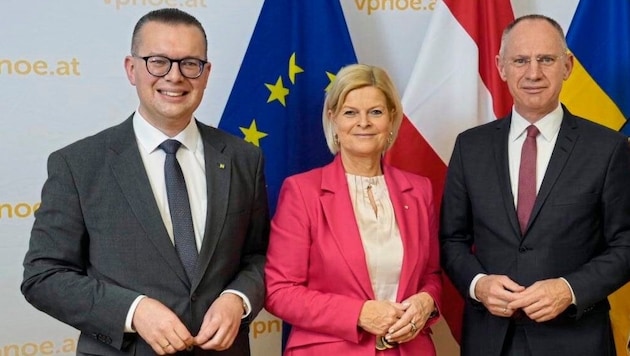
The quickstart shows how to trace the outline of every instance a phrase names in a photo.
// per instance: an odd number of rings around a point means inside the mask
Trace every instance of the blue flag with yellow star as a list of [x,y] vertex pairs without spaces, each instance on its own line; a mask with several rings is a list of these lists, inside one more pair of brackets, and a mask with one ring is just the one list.
[[265,159],[270,208],[273,215],[282,181],[288,176],[331,162],[332,156],[327,147],[322,128],[322,111],[325,91],[339,68],[357,61],[340,3],[336,1],[303,1],[265,0],[234,85],[219,124],[219,128],[243,138],[247,141],[262,148]]

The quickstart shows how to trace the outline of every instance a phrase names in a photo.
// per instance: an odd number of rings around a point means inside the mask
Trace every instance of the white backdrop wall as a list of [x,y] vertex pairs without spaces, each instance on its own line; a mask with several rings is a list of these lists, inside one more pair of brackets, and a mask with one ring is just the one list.
[[[128,82],[123,71],[123,59],[129,52],[131,32],[138,18],[150,10],[162,7],[178,7],[192,13],[203,23],[209,38],[209,58],[213,65],[205,99],[195,117],[210,125],[217,125],[228,97],[264,0],[2,0],[0,6],[0,161],[0,299],[0,355],[74,354],[78,332],[38,311],[25,302],[19,290],[22,274],[22,260],[27,248],[34,211],[39,203],[41,187],[46,177],[46,160],[49,152],[122,121],[138,107],[135,90]],[[349,29],[359,61],[382,66],[389,71],[402,95],[421,46],[436,0],[341,0]],[[280,321],[263,311],[252,327],[253,355],[280,355]],[[436,332],[441,356],[457,354],[452,340],[443,325]],[[529,1],[526,8],[517,0],[513,0],[516,13],[530,12],[563,0]],[[563,23],[562,14],[547,13],[555,16]],[[329,0],[286,0],[291,1],[333,1]],[[577,0],[563,2],[575,4]]]
[[[203,24],[208,35],[210,60],[213,64],[211,76],[204,100],[196,115],[200,120],[212,125],[218,124],[262,5],[262,0],[3,0],[0,6],[0,128],[0,292],[0,355],[74,354],[78,332],[35,309],[26,303],[19,290],[22,274],[22,260],[27,248],[34,211],[39,203],[41,187],[46,177],[46,160],[49,153],[76,140],[122,121],[138,107],[135,89],[128,82],[123,71],[123,57],[129,53],[131,33],[138,18],[150,10],[162,7],[178,7],[195,15]],[[418,52],[431,10],[413,10],[411,2],[400,0],[391,8],[391,1],[361,0],[346,0],[342,3],[359,60],[388,67],[402,92]],[[280,355],[280,321],[263,311],[252,327],[253,355]]]

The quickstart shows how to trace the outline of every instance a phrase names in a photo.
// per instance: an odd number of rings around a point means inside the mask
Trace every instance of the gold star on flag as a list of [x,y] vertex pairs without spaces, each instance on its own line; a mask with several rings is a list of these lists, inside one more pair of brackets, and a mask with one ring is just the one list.
[[254,118],[251,123],[249,128],[239,127],[239,128],[244,135],[244,140],[255,145],[255,146],[260,147],[260,139],[268,135],[268,134],[260,131],[259,132]]
[[282,105],[286,107],[286,103],[285,98],[289,93],[289,89],[285,88],[283,84],[282,78],[280,75],[275,85],[265,83],[265,86],[270,90],[270,94],[267,103],[268,103],[274,100],[278,100]]
[[293,53],[290,58],[289,61],[289,77],[292,84],[295,84],[295,78],[296,74],[304,72],[304,70],[296,64],[296,60],[295,59],[296,55],[297,54]]
[[336,75],[332,73],[328,72],[326,72],[326,74],[329,80],[329,83],[325,89],[325,92],[328,92],[332,84],[336,77]]

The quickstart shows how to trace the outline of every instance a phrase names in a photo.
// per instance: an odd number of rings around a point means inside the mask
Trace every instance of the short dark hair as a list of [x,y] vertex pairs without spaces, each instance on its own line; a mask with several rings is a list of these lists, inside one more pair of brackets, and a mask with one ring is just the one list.
[[135,55],[140,44],[140,38],[139,33],[146,23],[151,22],[155,22],[173,25],[188,25],[193,26],[199,29],[203,35],[204,41],[204,52],[207,52],[207,37],[204,29],[202,25],[195,17],[184,11],[174,8],[164,8],[162,9],[154,10],[146,14],[139,19],[134,28],[131,45],[131,53]]

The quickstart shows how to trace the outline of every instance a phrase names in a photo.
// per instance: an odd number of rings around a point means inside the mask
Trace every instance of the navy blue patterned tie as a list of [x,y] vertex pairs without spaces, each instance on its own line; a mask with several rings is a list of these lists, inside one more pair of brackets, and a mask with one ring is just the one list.
[[189,200],[184,177],[180,166],[176,157],[176,152],[182,144],[178,141],[169,139],[160,144],[159,148],[166,152],[166,156],[164,168],[167,194],[170,212],[173,228],[173,234],[176,249],[190,281],[192,281],[194,275],[198,253],[196,245],[192,217]]

